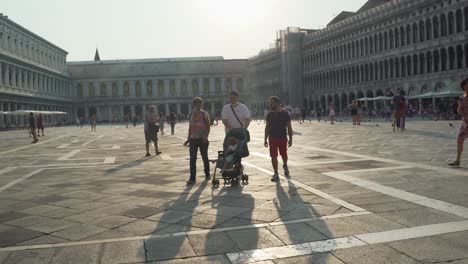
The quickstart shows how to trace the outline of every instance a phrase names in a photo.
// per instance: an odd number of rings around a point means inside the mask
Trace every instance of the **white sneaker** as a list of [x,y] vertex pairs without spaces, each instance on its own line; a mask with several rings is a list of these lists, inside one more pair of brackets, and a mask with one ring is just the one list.
[[283,168],[285,176],[288,177],[289,175],[289,170],[287,165],[283,165]]
[[272,181],[277,181],[279,178],[279,176],[277,172],[275,172],[272,177],[271,180]]

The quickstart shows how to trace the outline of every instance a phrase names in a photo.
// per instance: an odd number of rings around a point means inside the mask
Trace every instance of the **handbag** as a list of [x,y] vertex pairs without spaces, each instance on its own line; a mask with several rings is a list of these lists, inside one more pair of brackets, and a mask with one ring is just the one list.
[[231,109],[240,125],[243,130],[244,134],[246,137],[246,141],[249,142],[250,142],[250,132],[245,128],[244,127],[242,123],[238,117],[232,105],[230,105]]

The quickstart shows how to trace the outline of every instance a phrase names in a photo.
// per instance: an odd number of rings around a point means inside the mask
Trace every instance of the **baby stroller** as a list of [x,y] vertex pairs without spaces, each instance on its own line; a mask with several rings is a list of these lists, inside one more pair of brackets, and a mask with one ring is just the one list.
[[216,189],[219,185],[220,181],[216,177],[216,173],[217,169],[221,169],[221,174],[225,184],[231,184],[231,186],[235,186],[239,184],[239,180],[241,180],[243,184],[248,184],[248,175],[244,174],[243,167],[241,163],[241,159],[249,155],[247,146],[248,138],[244,129],[241,128],[237,129],[232,129],[228,131],[225,137],[223,144],[223,151],[218,151],[218,155],[217,159],[211,162],[216,162],[215,170],[213,176],[212,184]]

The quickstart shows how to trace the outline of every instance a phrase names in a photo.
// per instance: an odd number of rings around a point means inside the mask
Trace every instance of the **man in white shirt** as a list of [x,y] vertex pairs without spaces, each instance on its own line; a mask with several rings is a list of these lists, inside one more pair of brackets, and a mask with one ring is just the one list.
[[[239,96],[238,91],[230,91],[230,103],[223,107],[221,115],[222,121],[225,126],[226,133],[230,129],[243,127],[247,129],[251,121],[251,117],[249,109],[243,103],[238,102]],[[236,117],[237,114],[237,119]]]

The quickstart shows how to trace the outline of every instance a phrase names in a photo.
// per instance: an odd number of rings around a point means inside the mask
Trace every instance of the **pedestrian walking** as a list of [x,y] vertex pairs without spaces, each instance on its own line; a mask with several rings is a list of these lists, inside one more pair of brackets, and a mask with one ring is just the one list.
[[164,112],[160,112],[159,121],[159,129],[162,137],[163,134],[164,136],[164,124],[166,120],[166,118]]
[[96,113],[94,113],[88,118],[90,119],[91,131],[97,132],[96,131]]
[[151,140],[154,144],[156,155],[163,153],[159,151],[158,146],[158,138],[157,133],[159,132],[158,121],[158,116],[156,112],[155,111],[155,107],[154,105],[150,105],[144,119],[144,132],[146,144],[146,153],[145,157],[150,157],[151,155],[149,152],[149,146],[151,142]]
[[464,140],[468,137],[468,79],[466,79],[461,82],[461,88],[465,93],[459,98],[458,103],[457,113],[461,118],[461,126],[458,133],[457,142],[457,153],[456,160],[448,164],[451,166],[460,166],[461,155],[463,151]]
[[[283,168],[285,176],[289,178],[289,169],[287,163],[288,159],[287,152],[287,147],[292,147],[292,134],[291,119],[288,113],[281,110],[279,98],[273,95],[269,100],[269,105],[271,109],[266,119],[266,125],[264,135],[264,146],[269,148],[272,166],[274,171],[271,181],[276,181],[279,179],[278,170],[278,161],[277,157],[279,152],[283,161]],[[287,135],[290,139],[288,141]]]
[[40,135],[40,131],[42,131],[42,136],[46,136],[44,134],[44,129],[45,121],[41,113],[40,112],[37,118],[37,134],[38,138]]
[[320,122],[321,122],[321,115],[322,109],[319,107],[317,110],[317,121]]
[[246,105],[239,102],[239,93],[236,91],[231,91],[229,97],[230,103],[224,106],[222,110],[221,115],[222,121],[225,126],[225,130],[226,132],[234,128],[243,128],[247,129],[250,123],[251,119],[250,112]]
[[357,125],[358,117],[358,108],[357,101],[355,100],[353,100],[350,106],[350,111],[353,125]]
[[392,104],[394,109],[393,120],[393,132],[394,132],[401,127],[402,130],[404,130],[404,113],[406,110],[405,103],[405,99],[401,94],[399,90],[394,97],[392,99]]
[[174,135],[175,129],[176,119],[176,115],[173,111],[170,116],[169,122],[171,127],[171,135]]
[[36,120],[32,112],[30,112],[29,117],[29,128],[32,134],[33,138],[33,144],[38,142],[38,139],[36,135]]
[[208,151],[209,143],[208,138],[210,131],[210,120],[208,112],[202,110],[203,100],[199,97],[195,97],[193,100],[193,108],[192,112],[189,116],[189,125],[187,139],[184,143],[184,146],[189,146],[190,160],[190,175],[189,179],[186,183],[189,185],[195,184],[196,180],[196,163],[198,150],[199,148],[204,165],[205,180],[211,180],[210,172],[210,168],[208,156]]
[[332,126],[334,124],[335,116],[335,111],[334,106],[331,102],[329,105],[329,119]]

